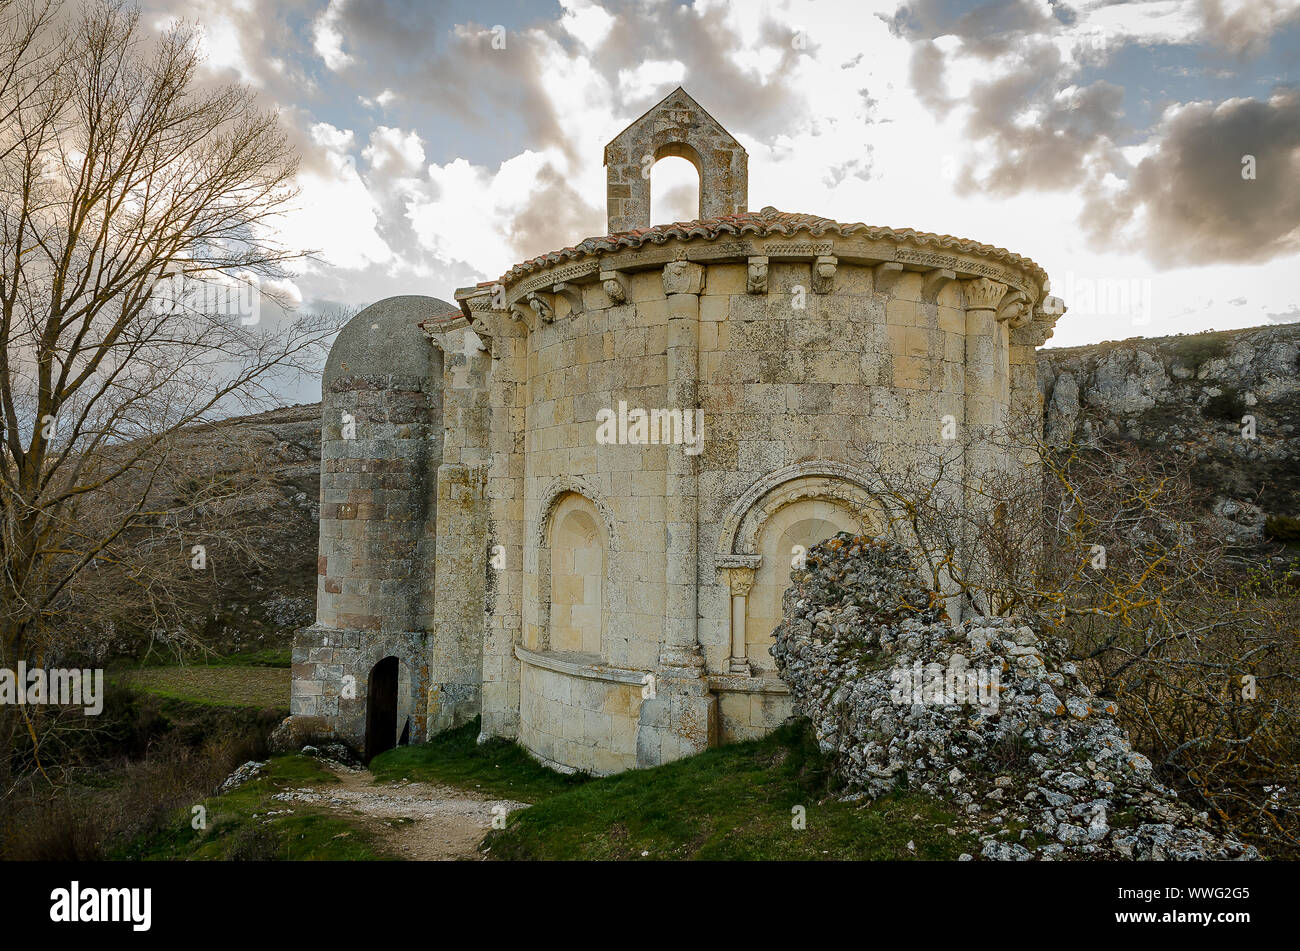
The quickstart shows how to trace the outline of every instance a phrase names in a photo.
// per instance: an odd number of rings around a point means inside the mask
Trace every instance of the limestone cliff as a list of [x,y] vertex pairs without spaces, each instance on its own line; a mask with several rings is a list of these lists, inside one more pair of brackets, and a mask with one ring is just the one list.
[[[1214,517],[1228,520],[1228,527],[1241,543],[1262,540],[1267,517],[1300,517],[1300,323],[1240,330],[1123,341],[1039,351],[1039,381],[1044,398],[1046,430],[1049,441],[1059,445],[1072,434],[1085,443],[1105,436],[1156,453],[1173,453],[1187,460],[1196,483],[1213,494]],[[1253,439],[1244,432],[1246,416],[1254,419]]]

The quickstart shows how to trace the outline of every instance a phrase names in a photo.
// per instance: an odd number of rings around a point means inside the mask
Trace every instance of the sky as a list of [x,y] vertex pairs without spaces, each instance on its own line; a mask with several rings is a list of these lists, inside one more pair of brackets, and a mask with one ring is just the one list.
[[[749,205],[959,236],[1010,249],[1043,265],[1068,308],[1049,346],[1300,321],[1300,0],[987,0],[861,0],[554,2],[367,0],[142,0],[145,23],[161,31],[177,18],[199,25],[209,78],[251,84],[302,153],[297,208],[277,224],[289,244],[318,253],[294,272],[291,293],[302,309],[356,307],[398,294],[425,294],[450,302],[455,288],[495,278],[519,261],[605,233],[603,145],[680,84],[749,151]],[[697,173],[683,159],[665,158],[652,171],[652,223],[696,218]]]

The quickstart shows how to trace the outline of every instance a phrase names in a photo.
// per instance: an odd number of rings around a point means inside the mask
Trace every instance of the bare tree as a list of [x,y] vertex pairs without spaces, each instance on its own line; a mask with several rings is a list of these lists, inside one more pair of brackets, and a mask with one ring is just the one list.
[[[274,116],[259,110],[247,88],[204,82],[194,30],[178,24],[158,37],[140,27],[138,10],[110,0],[72,9],[31,0],[0,0],[0,306],[0,665],[49,651],[59,618],[87,607],[70,600],[88,568],[125,552],[123,538],[167,524],[167,509],[152,508],[159,478],[175,476],[173,453],[181,428],[270,403],[286,377],[309,367],[337,320],[310,315],[263,320],[256,306],[275,297],[258,287],[284,277],[284,266],[300,254],[275,241],[274,219],[292,207],[297,160]],[[0,711],[0,744],[10,750],[16,719]]]
[[958,438],[903,457],[860,446],[863,473],[874,483],[888,533],[911,549],[926,580],[946,597],[950,614],[1015,614],[1033,618],[1046,634],[1064,643],[1067,659],[1079,665],[1099,695],[1119,700],[1120,718],[1136,743],[1173,781],[1245,839],[1278,856],[1300,853],[1300,609],[1293,576],[1279,577],[1258,564],[1243,572],[1223,530],[1203,516],[1207,509],[1179,459],[1151,456],[1132,446],[1098,440],[1053,447],[1036,437],[1042,422],[1031,417],[976,437]]

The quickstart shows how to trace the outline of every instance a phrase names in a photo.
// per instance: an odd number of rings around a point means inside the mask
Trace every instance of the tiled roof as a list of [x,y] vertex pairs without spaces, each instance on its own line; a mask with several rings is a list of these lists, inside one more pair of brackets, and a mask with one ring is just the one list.
[[[1034,261],[1004,249],[948,235],[868,225],[862,222],[844,223],[813,215],[783,212],[769,206],[757,212],[748,212],[709,219],[667,224],[586,239],[573,246],[541,255],[514,266],[499,279],[500,283],[508,284],[530,273],[552,265],[603,252],[638,248],[671,240],[711,239],[749,235],[760,237],[771,235],[791,236],[806,231],[811,237],[861,235],[874,240],[908,241],[915,244],[984,256],[1023,270],[1043,283],[1048,276]],[[486,287],[499,282],[489,280],[477,286]]]

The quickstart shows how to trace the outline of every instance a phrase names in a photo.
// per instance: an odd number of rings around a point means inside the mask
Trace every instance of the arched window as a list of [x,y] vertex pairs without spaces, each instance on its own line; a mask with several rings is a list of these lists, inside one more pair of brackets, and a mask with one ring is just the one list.
[[599,512],[591,501],[576,493],[567,493],[555,506],[552,513],[549,542],[550,566],[549,644],[551,650],[580,652],[597,655],[601,653],[605,618],[603,594],[606,556],[606,540]]
[[656,225],[684,221],[696,220],[700,213],[700,174],[696,165],[686,156],[669,155],[658,160],[651,169],[650,193],[650,225]]

